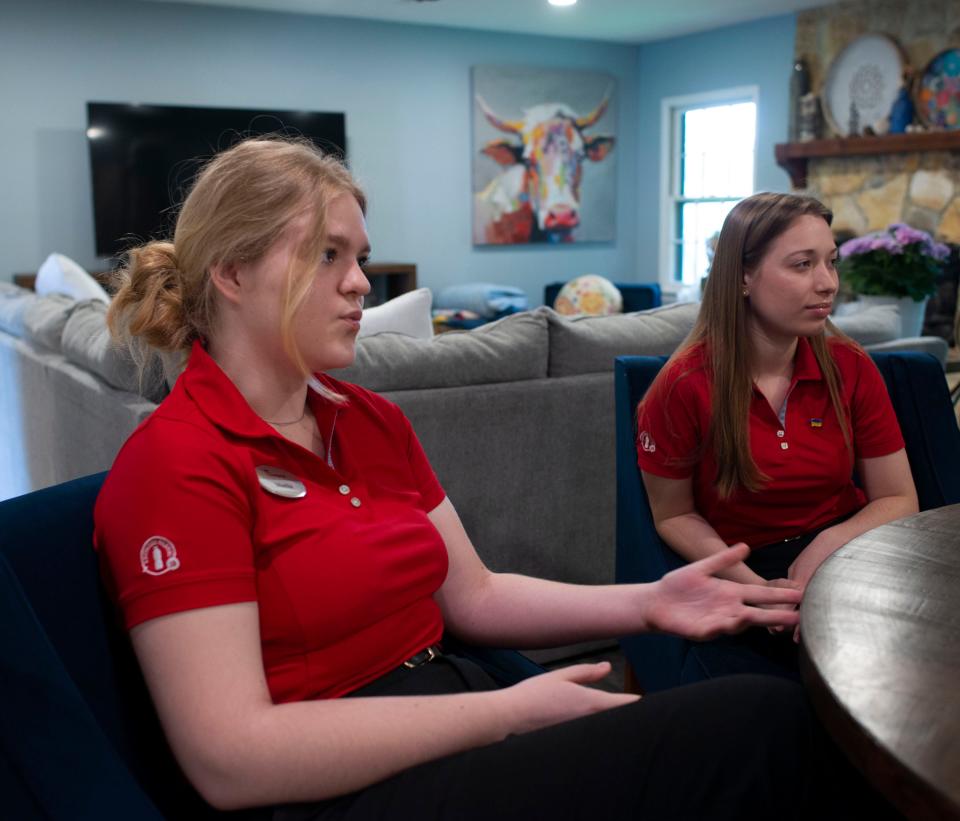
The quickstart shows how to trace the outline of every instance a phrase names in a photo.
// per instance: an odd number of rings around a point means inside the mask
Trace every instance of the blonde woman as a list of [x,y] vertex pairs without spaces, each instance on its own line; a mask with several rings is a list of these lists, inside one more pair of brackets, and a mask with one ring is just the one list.
[[[761,193],[737,203],[723,223],[696,327],[658,376],[638,410],[638,459],[658,533],[683,558],[694,561],[727,553],[730,546],[750,545],[749,557],[724,569],[722,577],[749,585],[790,586],[802,591],[819,565],[841,546],[869,529],[917,511],[917,499],[900,431],[881,376],[863,350],[829,323],[838,284],[831,212],[815,199],[788,194]],[[796,677],[796,630],[779,635],[772,631],[755,630],[690,649],[700,664],[688,666],[707,678],[733,672],[764,672]]]
[[216,808],[274,807],[274,818],[750,818],[784,813],[781,794],[806,790],[811,742],[804,705],[795,686],[759,678],[709,683],[647,699],[590,688],[609,667],[577,664],[500,690],[478,666],[442,650],[445,629],[472,643],[532,647],[652,629],[703,639],[752,624],[794,626],[796,613],[762,606],[798,602],[796,591],[738,584],[714,577],[745,557],[746,551],[725,551],[649,585],[580,587],[490,571],[482,564],[400,409],[376,395],[323,374],[352,362],[367,281],[361,268],[370,253],[363,194],[343,166],[301,142],[252,139],[217,156],[199,176],[179,215],[173,243],[153,242],[133,252],[109,315],[113,328],[137,344],[190,355],[170,396],[128,440],[109,474],[96,508],[96,545],[174,755],[200,794]]

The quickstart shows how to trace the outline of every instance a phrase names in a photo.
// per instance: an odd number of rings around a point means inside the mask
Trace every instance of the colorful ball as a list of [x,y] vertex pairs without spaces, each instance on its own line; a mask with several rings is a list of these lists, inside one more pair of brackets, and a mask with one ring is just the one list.
[[588,274],[576,278],[566,283],[559,292],[553,307],[558,313],[566,315],[593,315],[600,316],[621,313],[623,304],[622,295],[615,285],[607,279],[598,275]]

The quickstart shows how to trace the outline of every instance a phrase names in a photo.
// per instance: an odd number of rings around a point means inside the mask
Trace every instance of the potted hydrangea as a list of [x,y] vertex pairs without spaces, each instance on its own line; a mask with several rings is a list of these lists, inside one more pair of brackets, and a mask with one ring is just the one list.
[[838,267],[842,280],[863,302],[893,302],[899,304],[903,337],[920,335],[927,299],[936,291],[936,281],[950,252],[948,246],[937,242],[927,233],[902,223],[895,223],[882,230],[849,240],[840,246]]

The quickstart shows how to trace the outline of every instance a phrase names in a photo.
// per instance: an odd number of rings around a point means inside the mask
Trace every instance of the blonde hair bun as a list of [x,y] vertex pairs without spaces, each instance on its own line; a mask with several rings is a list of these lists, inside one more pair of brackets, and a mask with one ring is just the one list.
[[108,313],[108,324],[113,334],[130,342],[134,338],[157,350],[174,351],[186,349],[192,342],[192,334],[184,321],[182,277],[178,268],[176,251],[172,242],[153,241],[128,251],[126,263],[115,272],[115,283],[119,286]]

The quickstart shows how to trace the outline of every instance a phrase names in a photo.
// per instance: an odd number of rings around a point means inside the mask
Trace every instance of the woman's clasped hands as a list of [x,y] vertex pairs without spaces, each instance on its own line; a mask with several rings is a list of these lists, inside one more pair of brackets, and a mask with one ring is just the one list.
[[785,580],[767,584],[746,584],[715,577],[721,572],[745,560],[750,554],[749,546],[741,543],[669,573],[651,585],[653,589],[646,603],[646,621],[649,630],[673,634],[696,640],[709,640],[721,634],[740,632],[751,626],[764,626],[772,629],[794,627],[800,622],[797,608],[803,592]]

